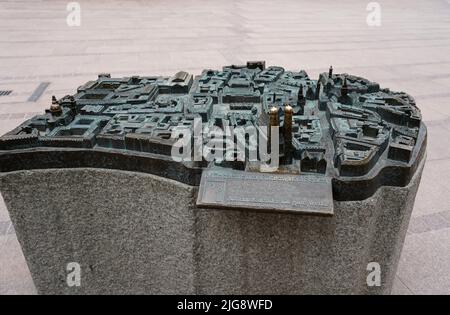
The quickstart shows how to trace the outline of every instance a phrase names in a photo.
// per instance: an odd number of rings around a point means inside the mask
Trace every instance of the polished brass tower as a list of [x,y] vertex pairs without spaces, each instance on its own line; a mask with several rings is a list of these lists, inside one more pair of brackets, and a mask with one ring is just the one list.
[[286,159],[289,160],[292,158],[292,138],[293,108],[288,104],[287,103],[284,109],[284,129],[283,127],[284,135],[284,151]]

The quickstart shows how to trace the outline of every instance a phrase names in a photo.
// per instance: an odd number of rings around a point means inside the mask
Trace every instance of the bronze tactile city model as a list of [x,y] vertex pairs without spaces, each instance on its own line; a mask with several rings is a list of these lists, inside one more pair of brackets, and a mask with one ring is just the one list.
[[[280,67],[267,67],[260,61],[240,66],[227,66],[220,70],[205,70],[197,77],[182,71],[170,77],[133,77],[114,79],[106,73],[78,88],[76,94],[54,99],[45,114],[34,117],[0,138],[0,188],[37,289],[42,294],[356,294],[390,294],[426,157],[426,128],[413,98],[407,94],[380,88],[378,84],[353,75],[333,73],[332,68],[312,81],[304,71],[286,71]],[[68,283],[68,266],[78,265],[81,272],[81,286]],[[240,128],[258,131],[241,139],[232,133],[232,143],[219,141]],[[264,161],[263,147],[269,147],[270,159]],[[239,143],[244,146],[244,159],[240,159]],[[257,148],[256,159],[249,154]]]
[[[201,186],[197,205],[213,205],[228,208],[260,208],[332,214],[332,200],[361,200],[370,196],[381,186],[404,186],[408,184],[426,148],[426,130],[413,98],[405,93],[382,89],[378,84],[353,75],[333,73],[332,67],[316,80],[310,79],[305,71],[286,71],[281,67],[265,67],[265,62],[258,61],[239,66],[225,66],[221,71],[205,70],[197,77],[182,71],[171,77],[134,77],[115,79],[108,74],[101,74],[96,81],[91,81],[80,87],[75,95],[68,95],[58,100],[54,96],[52,104],[45,114],[34,117],[0,138],[0,171],[69,167],[96,167],[145,172],[176,180],[191,185]],[[203,156],[201,160],[176,162],[169,158],[175,139],[171,136],[176,129],[193,131],[195,117],[202,121],[201,145],[206,145],[211,139],[210,128],[280,126],[279,168],[277,172],[258,174],[259,161],[243,160],[206,162]],[[255,187],[252,191],[240,189],[241,185]],[[231,187],[224,192],[220,189],[223,185]],[[192,133],[192,145],[196,144]]]

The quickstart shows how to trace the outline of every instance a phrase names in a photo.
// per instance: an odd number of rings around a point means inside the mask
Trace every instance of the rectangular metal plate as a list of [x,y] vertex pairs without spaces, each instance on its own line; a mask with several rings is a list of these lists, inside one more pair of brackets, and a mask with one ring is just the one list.
[[288,212],[324,215],[333,215],[333,203],[331,178],[323,175],[299,175],[268,173],[247,172],[221,168],[203,170],[196,206],[210,208],[241,209],[247,209],[263,211]]

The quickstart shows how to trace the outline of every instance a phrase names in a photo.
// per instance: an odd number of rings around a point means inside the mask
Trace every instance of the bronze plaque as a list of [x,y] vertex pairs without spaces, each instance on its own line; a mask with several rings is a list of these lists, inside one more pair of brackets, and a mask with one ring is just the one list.
[[268,173],[257,173],[240,171],[221,168],[214,168],[203,171],[196,206],[208,208],[250,209],[260,211],[276,211],[324,215],[333,215],[333,203],[331,178],[324,175],[299,175]]

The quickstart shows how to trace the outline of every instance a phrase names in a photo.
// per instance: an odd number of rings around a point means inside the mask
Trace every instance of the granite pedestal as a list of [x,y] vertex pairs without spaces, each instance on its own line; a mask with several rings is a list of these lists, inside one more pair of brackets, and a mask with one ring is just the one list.
[[[153,175],[134,172],[90,168],[16,171],[0,174],[0,187],[37,289],[40,294],[278,294],[389,294],[391,289],[425,159],[423,158],[413,178],[406,187],[382,187],[371,197],[361,201],[334,202],[335,214],[331,217],[251,211],[204,209],[196,208],[195,201],[198,188]],[[81,265],[81,287],[68,287],[66,265],[75,261]],[[369,273],[366,269],[369,262],[378,262],[381,267],[381,286],[368,287],[366,280]]]

